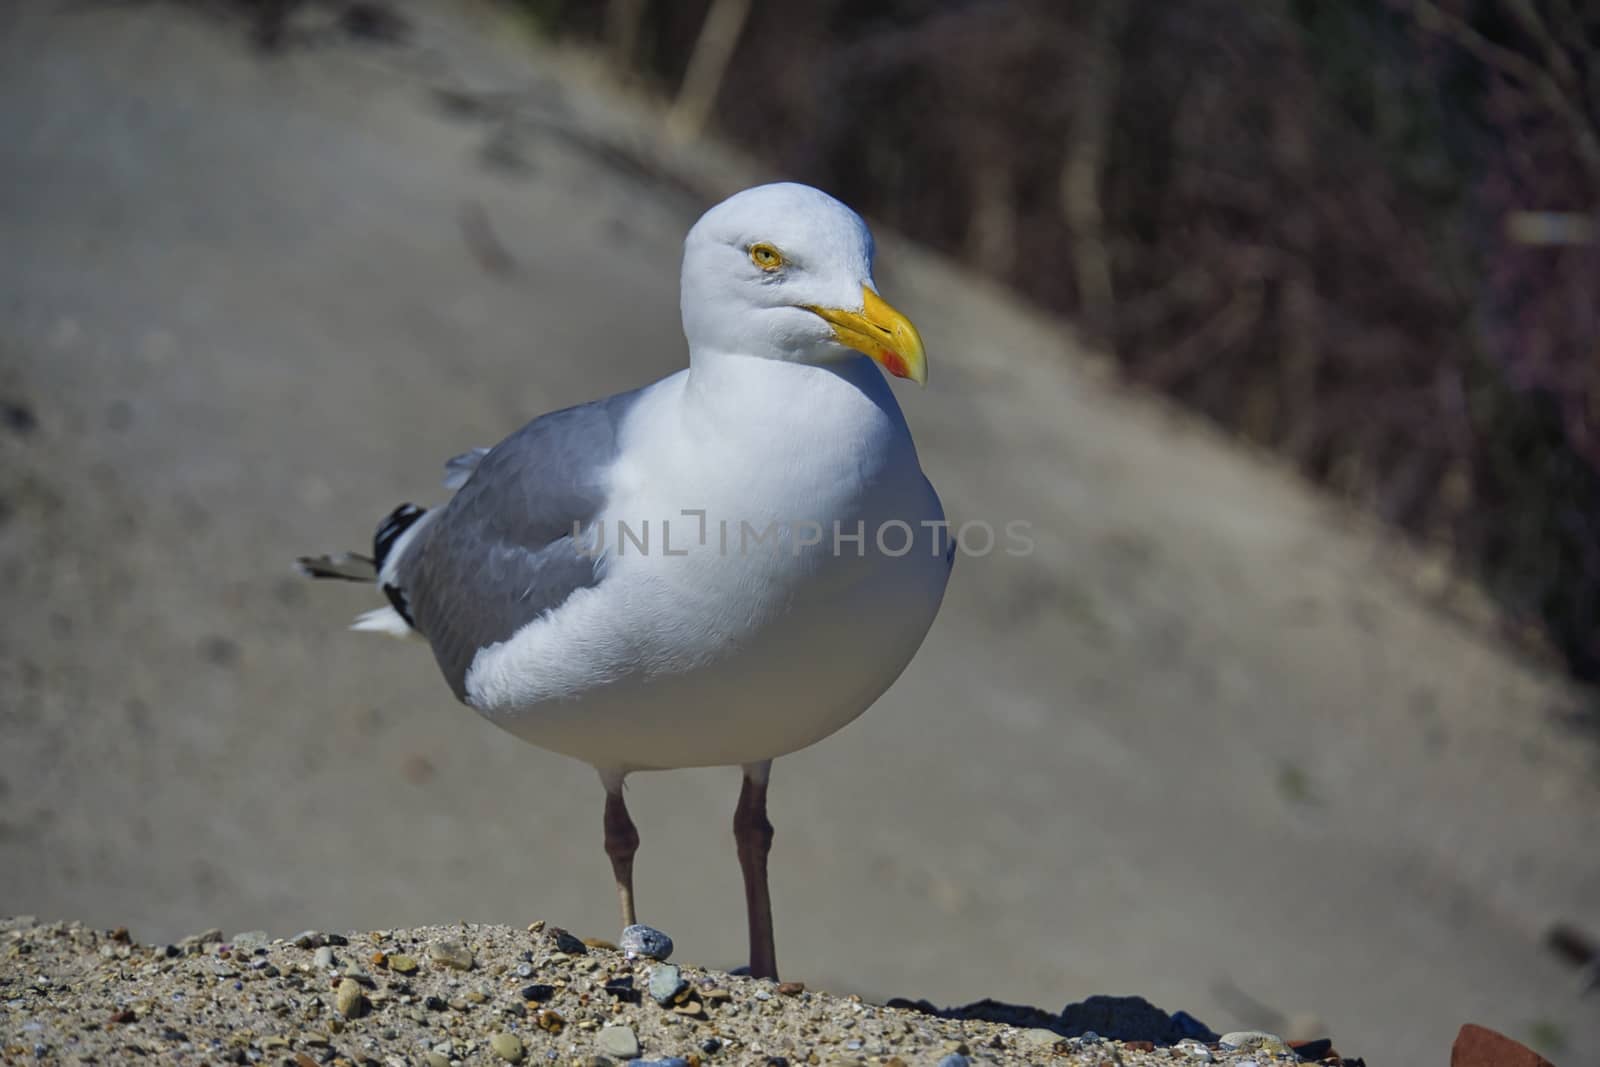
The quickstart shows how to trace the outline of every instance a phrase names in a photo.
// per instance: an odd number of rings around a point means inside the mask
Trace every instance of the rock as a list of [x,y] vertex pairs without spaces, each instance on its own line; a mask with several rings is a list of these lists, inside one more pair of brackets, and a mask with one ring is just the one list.
[[542,1002],[550,999],[556,993],[553,985],[538,983],[533,983],[522,987],[519,992],[522,998],[527,1001]]
[[631,1004],[640,1004],[640,994],[634,986],[634,979],[632,975],[613,975],[604,984],[604,991],[622,1003]]
[[489,1043],[491,1051],[502,1060],[511,1063],[518,1063],[524,1058],[524,1047],[522,1041],[515,1035],[501,1032],[491,1037]]
[[1061,1035],[1051,1030],[1034,1028],[1019,1031],[1016,1038],[1017,1046],[1023,1050],[1042,1051],[1052,1049],[1056,1044],[1065,1040]]
[[436,964],[453,969],[465,971],[471,969],[475,962],[472,950],[463,942],[451,940],[433,942],[429,949],[430,955]]
[[298,934],[290,940],[297,947],[303,949],[310,949],[320,947],[326,943],[326,939],[322,933],[312,930],[307,930]]
[[957,1053],[951,1053],[938,1061],[938,1067],[969,1067],[970,1061],[967,1056]]
[[1473,1024],[1466,1024],[1460,1030],[1452,1048],[1450,1067],[1552,1067],[1549,1061],[1532,1050],[1498,1032]]
[[258,930],[253,930],[234,934],[230,941],[235,948],[242,948],[248,950],[266,946],[270,940],[270,936],[266,931]]
[[645,958],[662,961],[668,960],[673,951],[674,946],[670,937],[663,932],[644,924],[634,924],[625,928],[621,935],[620,948],[628,958]]
[[1302,1061],[1316,1061],[1327,1057],[1333,1050],[1332,1039],[1322,1038],[1302,1041],[1289,1041],[1289,1046]]
[[424,1060],[428,1067],[450,1067],[450,1056],[433,1051],[429,1051],[424,1055]]
[[582,941],[565,929],[558,927],[549,927],[548,933],[558,951],[571,955],[586,955],[589,949]]
[[1064,1007],[1057,1021],[1068,1036],[1080,1036],[1089,1031],[1120,1041],[1147,1040],[1166,1045],[1184,1037],[1211,1039],[1211,1032],[1185,1014],[1171,1016],[1141,997],[1097,995]]
[[630,1061],[628,1067],[689,1067],[689,1061],[681,1057],[667,1057],[669,1058],[651,1060],[637,1059]]
[[688,984],[677,965],[661,964],[651,969],[648,984],[650,996],[661,1006],[669,1006],[678,993]]
[[319,970],[328,970],[333,968],[335,964],[335,955],[331,947],[325,945],[316,949],[313,959],[313,966]]
[[1170,1020],[1174,1040],[1190,1039],[1202,1042],[1215,1040],[1216,1035],[1208,1026],[1185,1011],[1180,1010],[1172,1013]]
[[222,931],[218,928],[213,928],[203,932],[183,938],[180,944],[192,955],[202,950],[205,945],[213,943],[220,943],[223,939]]
[[414,973],[420,968],[414,957],[407,954],[396,954],[388,957],[388,965],[391,970],[402,975],[409,975]]
[[361,985],[352,979],[346,978],[339,983],[335,995],[335,1006],[340,1015],[347,1019],[360,1017],[366,1014],[371,1006],[364,994]]
[[1261,1031],[1237,1031],[1224,1034],[1219,1038],[1219,1044],[1226,1049],[1235,1050],[1268,1052],[1274,1055],[1292,1056],[1293,1052],[1282,1038],[1272,1033]]
[[601,1028],[596,1040],[596,1046],[602,1053],[625,1060],[633,1059],[639,1056],[640,1045],[635,1033],[630,1027],[613,1025]]

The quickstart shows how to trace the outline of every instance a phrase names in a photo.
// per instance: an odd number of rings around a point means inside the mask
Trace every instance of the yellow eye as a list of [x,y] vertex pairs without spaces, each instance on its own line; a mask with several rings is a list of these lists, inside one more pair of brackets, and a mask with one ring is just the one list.
[[750,246],[749,254],[752,261],[758,268],[766,272],[773,272],[784,266],[784,259],[782,255],[775,247],[768,243],[763,242]]

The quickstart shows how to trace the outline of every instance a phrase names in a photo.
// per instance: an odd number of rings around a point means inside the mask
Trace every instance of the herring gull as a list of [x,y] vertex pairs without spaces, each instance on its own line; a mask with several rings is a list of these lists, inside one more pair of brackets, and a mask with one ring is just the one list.
[[777,977],[767,871],[773,831],[765,811],[771,761],[817,742],[857,718],[895,681],[923,642],[942,600],[956,549],[895,397],[874,361],[895,377],[926,382],[924,347],[914,326],[875,291],[871,234],[857,213],[819,189],[781,182],[745,190],[709,210],[687,234],[682,264],[681,309],[690,365],[653,385],[538,417],[497,445],[459,455],[447,464],[448,503],[429,509],[403,504],[378,525],[372,556],[307,557],[299,565],[312,576],[376,580],[389,603],[358,618],[354,628],[424,637],[455,697],[519,739],[593,764],[605,786],[604,833],[626,927],[636,922],[631,872],[639,838],[623,798],[624,778],[633,771],[737,764],[744,774],[733,825],[746,896],[752,975]]

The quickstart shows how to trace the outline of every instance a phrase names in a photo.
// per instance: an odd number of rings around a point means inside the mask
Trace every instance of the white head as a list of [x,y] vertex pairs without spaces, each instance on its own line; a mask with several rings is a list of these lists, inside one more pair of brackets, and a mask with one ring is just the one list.
[[681,306],[684,329],[691,348],[795,362],[824,363],[859,351],[871,356],[896,376],[926,381],[926,365],[921,340],[912,324],[879,297],[872,278],[873,240],[863,220],[843,203],[816,189],[795,183],[777,183],[746,189],[707,211],[686,237],[681,284]]

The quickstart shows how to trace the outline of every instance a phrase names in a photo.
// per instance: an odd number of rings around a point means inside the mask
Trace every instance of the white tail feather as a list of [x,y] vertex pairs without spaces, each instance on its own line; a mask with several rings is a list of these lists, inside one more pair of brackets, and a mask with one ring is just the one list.
[[402,616],[390,605],[360,614],[351,625],[350,630],[380,633],[402,638],[414,635],[414,631],[410,628]]

